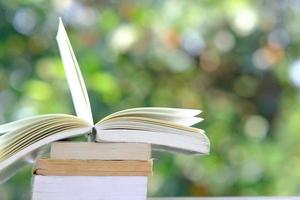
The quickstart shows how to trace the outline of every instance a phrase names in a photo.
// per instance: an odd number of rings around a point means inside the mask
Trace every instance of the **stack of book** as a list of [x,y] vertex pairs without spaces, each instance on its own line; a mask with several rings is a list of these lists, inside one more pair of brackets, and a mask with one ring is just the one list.
[[45,158],[37,160],[34,171],[32,200],[60,200],[70,199],[74,200],[79,199],[115,199],[146,200],[147,194],[147,182],[148,176],[152,175],[152,170],[151,147],[149,144],[135,143],[105,143],[81,142],[55,142],[51,147],[50,158]]
[[[96,123],[94,123],[87,91],[80,69],[63,24],[60,20],[57,36],[57,40],[77,116],[62,114],[50,114],[35,116],[0,125],[0,183],[5,181],[9,178],[28,161],[36,160],[44,147],[52,142],[50,158],[44,159],[38,159],[35,166],[32,196],[34,200],[85,199],[122,199],[139,200],[146,199],[147,185],[147,177],[152,174],[152,161],[150,157],[151,148],[173,152],[204,155],[209,153],[211,143],[203,130],[192,126],[203,120],[199,115],[201,111],[197,109],[190,109],[151,107],[132,108],[112,113]],[[68,142],[52,143],[60,140],[75,137],[86,134],[91,142],[84,143]]]

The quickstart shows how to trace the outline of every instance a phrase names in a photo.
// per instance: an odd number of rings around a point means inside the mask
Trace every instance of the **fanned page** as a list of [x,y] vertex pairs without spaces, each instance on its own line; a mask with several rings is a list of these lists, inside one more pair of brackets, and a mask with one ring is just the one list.
[[87,121],[92,125],[93,121],[91,109],[89,100],[85,84],[83,80],[81,72],[77,61],[70,42],[65,29],[63,23],[61,19],[59,19],[59,26],[57,36],[56,38],[57,40],[64,67],[67,79],[71,93],[73,101],[77,116]]
[[202,118],[196,116],[202,112],[199,110],[189,109],[165,108],[153,107],[148,108],[136,108],[120,111],[107,116],[95,125],[97,131],[96,140],[99,142],[107,141],[108,142],[136,142],[152,144],[156,149],[174,151],[185,153],[192,153],[207,154],[209,153],[210,145],[209,140],[202,129],[195,128],[191,126],[203,120]]
[[50,114],[48,115],[42,115],[5,124],[0,126],[0,183],[4,181],[16,172],[16,170],[27,162],[23,162],[29,157],[34,160],[38,154],[40,148],[54,141],[90,133],[92,128],[86,121],[74,116],[62,114]]

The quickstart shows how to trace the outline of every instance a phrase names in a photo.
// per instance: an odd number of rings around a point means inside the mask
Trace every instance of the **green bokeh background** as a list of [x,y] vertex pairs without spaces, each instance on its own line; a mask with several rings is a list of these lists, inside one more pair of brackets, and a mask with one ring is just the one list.
[[[156,106],[195,108],[203,110],[204,121],[196,126],[205,130],[211,142],[211,154],[203,157],[154,152],[154,175],[150,179],[148,189],[149,196],[200,196],[243,195],[300,195],[300,98],[299,94],[300,82],[300,30],[299,26],[300,14],[300,1],[265,1],[235,0],[223,1],[205,0],[201,1],[159,0],[136,1],[52,0],[0,0],[0,124],[30,116],[48,113],[75,114],[55,39],[58,23],[58,17],[62,16],[87,86],[95,122],[115,111],[133,107]],[[0,186],[0,199],[29,199],[32,167],[28,165],[7,182]]]

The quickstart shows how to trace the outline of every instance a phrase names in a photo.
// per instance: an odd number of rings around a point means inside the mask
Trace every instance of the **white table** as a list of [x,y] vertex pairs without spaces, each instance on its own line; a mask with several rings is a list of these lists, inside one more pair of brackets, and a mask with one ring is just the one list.
[[277,197],[267,196],[269,197],[263,196],[248,197],[244,196],[246,197],[173,197],[155,198],[148,198],[148,200],[294,200],[298,199],[300,200],[300,195],[299,197],[293,196],[287,196]]

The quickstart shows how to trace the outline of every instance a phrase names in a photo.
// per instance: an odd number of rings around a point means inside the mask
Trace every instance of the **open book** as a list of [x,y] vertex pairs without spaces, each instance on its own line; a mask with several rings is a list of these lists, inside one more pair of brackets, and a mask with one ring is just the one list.
[[210,147],[209,141],[203,130],[191,126],[201,121],[203,119],[196,116],[202,111],[193,109],[166,108],[154,107],[134,108],[121,111],[111,114],[95,124],[93,122],[92,113],[86,88],[76,59],[61,19],[60,19],[57,37],[59,48],[77,116],[62,114],[50,114],[37,116],[1,125],[0,128],[0,180],[7,176],[7,172],[16,168],[17,164],[25,159],[29,156],[35,159],[36,153],[40,148],[54,141],[87,134],[91,141],[100,142],[117,142],[146,143],[151,144],[153,148],[188,153],[208,154]]

